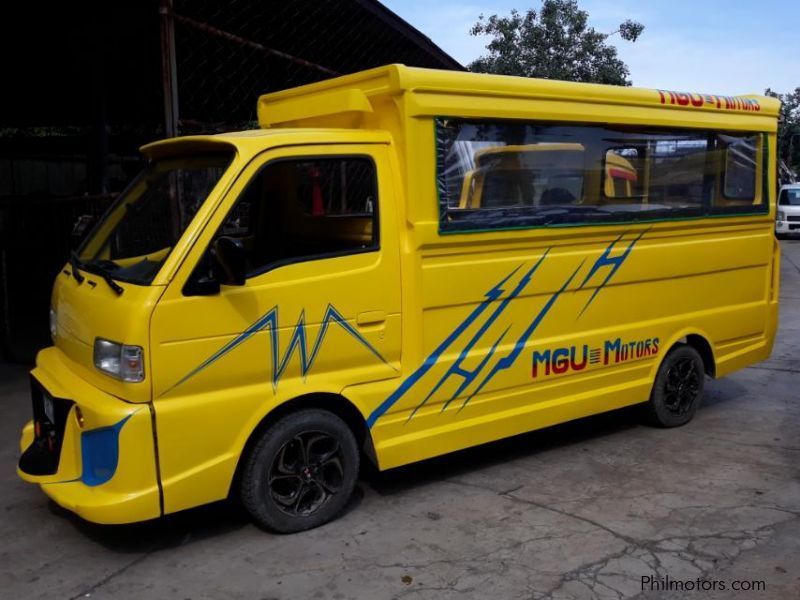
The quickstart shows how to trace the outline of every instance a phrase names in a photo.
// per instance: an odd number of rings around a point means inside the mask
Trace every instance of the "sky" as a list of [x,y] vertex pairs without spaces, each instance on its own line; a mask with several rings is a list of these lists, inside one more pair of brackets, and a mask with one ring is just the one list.
[[[579,0],[579,6],[588,12],[590,25],[600,32],[613,32],[624,19],[633,19],[645,25],[644,34],[633,44],[615,36],[609,39],[618,49],[619,55],[628,66],[633,86],[731,95],[762,92],[768,87],[778,92],[786,92],[800,86],[800,0]],[[425,34],[450,55],[465,65],[485,52],[486,38],[469,36],[469,31],[480,15],[507,14],[514,8],[523,11],[540,5],[540,0],[381,0],[385,5]]]

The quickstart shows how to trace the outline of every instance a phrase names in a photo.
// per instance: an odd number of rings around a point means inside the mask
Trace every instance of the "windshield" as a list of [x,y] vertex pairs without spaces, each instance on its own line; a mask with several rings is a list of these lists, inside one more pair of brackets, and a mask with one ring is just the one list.
[[162,264],[232,160],[232,153],[173,157],[153,161],[141,172],[105,215],[79,250],[78,257],[82,268],[107,274],[115,279],[136,284],[147,285],[152,281]]
[[800,187],[795,189],[783,189],[780,196],[779,205],[800,206]]

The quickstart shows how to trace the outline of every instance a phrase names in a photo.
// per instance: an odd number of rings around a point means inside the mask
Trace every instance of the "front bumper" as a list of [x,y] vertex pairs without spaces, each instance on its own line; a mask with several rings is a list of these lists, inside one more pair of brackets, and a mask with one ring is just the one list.
[[776,225],[775,230],[777,234],[786,235],[796,235],[800,236],[800,221],[776,221]]
[[[71,369],[68,358],[57,348],[51,347],[39,353],[36,367],[31,373],[34,389],[38,386],[63,407],[58,453],[52,470],[31,468],[31,461],[21,460],[16,472],[23,480],[39,484],[42,490],[59,505],[90,521],[107,524],[129,523],[159,517],[161,513],[153,428],[149,405],[125,402],[98,389],[80,377]],[[33,420],[23,428],[20,446],[23,456],[32,454],[29,449],[43,441],[36,435]]]

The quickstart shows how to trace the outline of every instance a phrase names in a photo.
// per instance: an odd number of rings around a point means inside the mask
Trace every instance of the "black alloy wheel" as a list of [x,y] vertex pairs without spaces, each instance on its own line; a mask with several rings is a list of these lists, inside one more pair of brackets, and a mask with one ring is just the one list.
[[703,360],[697,350],[686,344],[678,344],[671,349],[663,359],[656,376],[649,400],[645,406],[645,415],[648,421],[655,425],[663,427],[674,427],[686,424],[694,417],[703,395],[705,371]]
[[319,510],[340,491],[344,478],[342,450],[340,444],[335,438],[320,431],[309,431],[298,434],[283,445],[274,459],[269,473],[268,484],[271,497],[284,512],[291,516],[309,516]]
[[346,505],[354,489],[359,469],[359,452],[355,437],[343,420],[329,411],[318,409],[304,409],[282,417],[261,432],[244,458],[240,473],[240,494],[243,505],[257,523],[270,530],[281,533],[298,532],[322,525],[336,517]]
[[668,368],[664,384],[664,406],[674,415],[681,416],[689,412],[696,401],[702,385],[702,364],[699,369],[697,364],[692,357],[681,357],[674,361]]

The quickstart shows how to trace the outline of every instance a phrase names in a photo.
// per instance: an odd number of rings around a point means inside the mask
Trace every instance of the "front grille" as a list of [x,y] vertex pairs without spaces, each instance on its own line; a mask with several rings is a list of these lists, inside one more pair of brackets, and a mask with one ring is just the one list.
[[790,222],[800,222],[800,215],[788,215],[786,219]]
[[[31,475],[48,475],[55,474],[58,470],[62,445],[67,418],[73,402],[69,400],[52,397],[37,380],[31,377],[31,395],[33,407],[33,417],[35,429],[35,438],[30,446],[24,451],[19,461],[19,466],[22,471]],[[45,409],[45,396],[49,397],[52,408],[52,412]]]

